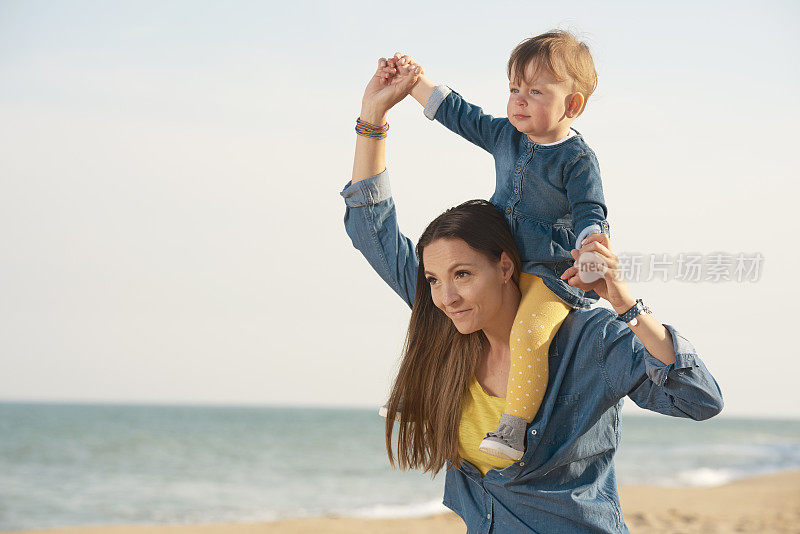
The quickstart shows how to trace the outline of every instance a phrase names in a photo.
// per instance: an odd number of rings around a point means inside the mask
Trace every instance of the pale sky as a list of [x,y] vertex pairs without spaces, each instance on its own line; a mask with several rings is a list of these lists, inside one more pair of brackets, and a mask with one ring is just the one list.
[[[71,2],[0,1],[0,400],[291,405],[377,407],[383,403],[396,367],[410,312],[352,247],[341,223],[345,207],[338,192],[349,179],[361,94],[379,56],[405,50],[424,66],[431,80],[448,85],[492,114],[504,116],[507,86],[504,62],[520,40],[555,27],[576,30],[589,42],[599,73],[599,87],[575,125],[598,155],[616,251],[660,255],[762,254],[757,282],[641,281],[630,285],[661,321],[673,325],[691,340],[722,387],[728,415],[799,417],[800,350],[794,336],[800,251],[792,242],[799,191],[797,166],[800,75],[800,5],[794,2],[679,2],[463,3],[305,2]],[[492,157],[423,117],[419,104],[410,99],[391,112],[388,163],[402,229],[414,240],[433,216],[466,199],[491,196],[494,179]]]

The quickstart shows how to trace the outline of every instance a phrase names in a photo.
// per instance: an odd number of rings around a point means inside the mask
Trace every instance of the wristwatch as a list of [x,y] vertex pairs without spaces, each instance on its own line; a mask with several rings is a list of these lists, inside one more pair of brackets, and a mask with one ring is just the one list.
[[618,315],[618,319],[632,326],[636,326],[638,322],[637,316],[643,313],[651,314],[651,310],[643,303],[642,299],[637,299],[635,303],[632,307],[622,314]]

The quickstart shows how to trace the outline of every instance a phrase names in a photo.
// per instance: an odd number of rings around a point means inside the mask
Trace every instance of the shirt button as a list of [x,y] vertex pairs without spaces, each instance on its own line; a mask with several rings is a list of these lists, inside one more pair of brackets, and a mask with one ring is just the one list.
[[522,169],[518,167],[516,170],[516,172],[520,172],[521,170]]
[[523,462],[521,462],[519,463],[520,467],[524,466],[526,464]]
[[507,214],[510,214],[511,212],[511,208],[507,208],[506,211]]
[[532,429],[531,432],[532,435],[536,435],[537,434],[537,430],[536,429]]
[[491,519],[491,514],[487,514],[487,519]]

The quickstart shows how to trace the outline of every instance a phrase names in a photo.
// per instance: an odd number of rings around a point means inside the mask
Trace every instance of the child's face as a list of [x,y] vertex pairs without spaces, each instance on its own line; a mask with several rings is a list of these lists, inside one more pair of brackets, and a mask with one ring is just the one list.
[[536,73],[536,62],[527,64],[523,78],[519,84],[509,81],[509,98],[507,106],[508,119],[520,132],[526,134],[531,141],[542,143],[555,142],[566,136],[574,117],[567,114],[571,93],[572,82],[568,80],[559,82],[545,66]]

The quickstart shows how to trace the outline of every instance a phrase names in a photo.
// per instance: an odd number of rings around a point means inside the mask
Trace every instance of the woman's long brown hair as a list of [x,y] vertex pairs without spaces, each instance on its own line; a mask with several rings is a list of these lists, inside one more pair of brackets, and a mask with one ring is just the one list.
[[486,337],[480,330],[470,334],[461,334],[444,312],[433,303],[429,284],[424,275],[424,248],[438,239],[461,239],[474,249],[497,262],[505,251],[514,263],[513,281],[519,282],[520,259],[512,235],[502,213],[489,202],[482,200],[471,200],[446,211],[429,224],[417,243],[416,252],[419,262],[415,298],[399,371],[390,394],[385,431],[386,446],[390,464],[395,466],[392,442],[395,414],[402,398],[401,415],[397,443],[397,459],[400,469],[421,469],[435,476],[448,461],[451,466],[459,466],[461,459],[458,453],[458,432],[461,414],[461,401],[475,372],[481,354],[488,349]]

